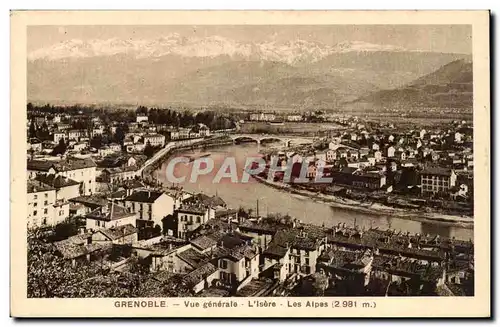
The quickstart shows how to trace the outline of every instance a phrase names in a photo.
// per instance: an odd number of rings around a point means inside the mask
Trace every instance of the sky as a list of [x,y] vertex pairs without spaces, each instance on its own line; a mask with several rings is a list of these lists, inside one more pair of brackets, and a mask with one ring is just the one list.
[[412,50],[472,54],[472,29],[470,25],[316,25],[312,26],[270,25],[266,26],[234,25],[176,26],[172,25],[152,26],[140,26],[124,25],[120,26],[98,25],[74,25],[72,26],[29,26],[27,33],[28,41],[27,48],[29,52],[65,41],[73,39],[87,40],[94,39],[155,39],[173,33],[178,33],[183,36],[188,37],[222,36],[244,42],[275,41],[293,40],[298,38],[307,41],[314,41],[330,45],[346,41],[361,41],[378,44],[387,44],[399,46]]

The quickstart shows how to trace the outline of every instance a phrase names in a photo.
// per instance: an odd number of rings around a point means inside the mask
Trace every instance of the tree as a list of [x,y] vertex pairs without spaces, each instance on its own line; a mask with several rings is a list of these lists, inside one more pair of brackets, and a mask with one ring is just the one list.
[[123,127],[122,126],[118,126],[116,129],[116,132],[114,136],[114,141],[119,144],[123,144],[123,140],[125,139],[125,131]]
[[61,138],[59,141],[59,144],[55,146],[52,152],[52,155],[63,155],[67,150],[67,146],[64,140],[64,139]]
[[316,295],[323,296],[325,291],[328,287],[329,283],[328,278],[325,274],[321,273],[315,273],[313,276],[314,279],[313,286]]
[[148,141],[144,149],[144,155],[145,155],[149,158],[150,158],[154,155],[155,151],[155,150],[151,145],[149,141]]
[[103,141],[102,136],[98,135],[95,136],[95,137],[91,139],[90,143],[90,147],[97,149],[101,148],[103,144]]
[[33,118],[30,123],[29,132],[29,138],[36,138],[37,136],[37,129],[35,124],[35,120]]

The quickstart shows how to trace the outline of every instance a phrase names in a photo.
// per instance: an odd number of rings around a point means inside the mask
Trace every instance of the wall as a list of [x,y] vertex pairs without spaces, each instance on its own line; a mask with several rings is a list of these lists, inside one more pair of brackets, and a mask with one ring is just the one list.
[[70,185],[72,186],[68,186],[60,188],[56,193],[57,200],[68,200],[79,196],[80,194],[80,186],[78,185]]
[[27,198],[28,200],[27,206],[28,210],[28,227],[39,227],[43,225],[44,221],[46,225],[54,225],[54,205],[56,201],[56,194],[55,190],[51,190],[46,192],[29,193]]
[[64,176],[74,180],[78,182],[83,182],[84,186],[83,195],[90,195],[95,193],[96,185],[96,167],[88,167],[88,168],[59,172],[58,175]]
[[123,218],[110,221],[107,221],[94,219],[87,217],[86,222],[86,228],[89,229],[95,230],[101,228],[108,228],[130,224],[136,227],[136,217],[135,215],[131,215]]

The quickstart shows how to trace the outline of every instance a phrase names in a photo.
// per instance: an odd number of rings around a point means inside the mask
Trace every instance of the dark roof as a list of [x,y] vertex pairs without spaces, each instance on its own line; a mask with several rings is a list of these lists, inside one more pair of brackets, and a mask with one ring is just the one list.
[[218,243],[215,240],[207,236],[203,235],[191,241],[190,243],[194,246],[202,250],[204,250],[212,247],[216,245]]
[[88,158],[81,159],[79,158],[66,158],[66,159],[59,161],[54,164],[54,168],[58,171],[68,171],[81,169],[95,167],[97,166],[95,162],[92,159]]
[[43,183],[58,189],[65,187],[79,185],[80,183],[78,182],[63,176],[59,176],[52,174],[38,174],[35,179]]
[[137,233],[137,228],[130,224],[125,224],[127,225],[123,225],[106,229],[102,229],[98,231],[104,234],[104,235],[111,240],[116,240],[132,234]]
[[216,207],[217,206],[224,206],[227,204],[220,197],[216,196],[212,196],[212,197],[202,193],[198,193],[187,199],[182,202],[190,204],[195,203],[199,203],[206,206]]
[[27,163],[27,170],[41,171],[48,172],[50,168],[54,166],[54,162],[53,161],[41,160],[28,160]]
[[203,215],[206,213],[207,209],[204,205],[196,204],[182,204],[181,207],[176,210],[177,212],[190,213],[194,214]]
[[188,249],[188,250],[178,253],[177,256],[184,261],[194,268],[196,269],[198,267],[202,265],[210,260],[210,258],[204,254],[200,253],[195,250],[191,249]]
[[103,206],[107,204],[108,202],[105,198],[98,196],[94,195],[90,195],[88,196],[81,196],[74,198],[68,200],[71,202],[76,203],[80,203],[92,209],[95,209]]
[[125,208],[121,206],[114,204],[110,204],[101,207],[89,213],[86,217],[88,219],[93,219],[98,220],[109,221],[121,219],[127,217],[133,216],[136,214],[130,212]]
[[27,183],[27,193],[33,193],[49,191],[54,190],[54,188],[50,186],[45,184],[38,181],[32,180],[28,180]]
[[419,173],[422,175],[433,175],[446,176],[450,176],[451,174],[451,169],[447,168],[440,167],[436,166],[427,166]]
[[139,191],[136,191],[124,199],[127,201],[137,202],[150,203],[154,203],[160,196],[164,194],[164,192],[162,192],[151,190],[143,190]]
[[217,269],[213,264],[209,263],[205,263],[199,267],[183,277],[182,280],[186,285],[192,287],[201,282],[206,277],[216,272],[218,270]]

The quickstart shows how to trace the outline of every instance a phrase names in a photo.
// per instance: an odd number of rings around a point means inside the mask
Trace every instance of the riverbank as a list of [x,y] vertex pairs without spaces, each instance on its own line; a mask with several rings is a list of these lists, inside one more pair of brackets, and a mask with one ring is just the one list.
[[251,176],[258,182],[290,194],[301,197],[305,197],[314,201],[330,205],[336,207],[376,215],[388,215],[404,219],[408,219],[423,222],[436,222],[469,229],[473,229],[474,222],[472,217],[462,217],[433,212],[427,212],[420,210],[403,209],[390,207],[376,202],[364,203],[359,201],[337,197],[332,195],[327,195],[306,190],[299,190],[294,188],[289,185],[277,182],[271,181],[259,176]]
[[183,151],[199,149],[208,149],[210,148],[233,144],[232,139],[223,137],[216,137],[218,138],[200,139],[189,141],[176,141],[169,143],[163,148],[159,151],[150,159],[144,163],[140,170],[143,178],[153,177],[152,176],[151,172],[159,168],[168,157],[178,152]]

